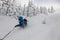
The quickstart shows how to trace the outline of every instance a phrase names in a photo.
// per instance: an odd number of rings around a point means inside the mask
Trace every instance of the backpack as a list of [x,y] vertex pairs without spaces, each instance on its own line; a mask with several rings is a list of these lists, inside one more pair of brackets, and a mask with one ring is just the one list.
[[25,27],[27,24],[27,19],[24,19]]

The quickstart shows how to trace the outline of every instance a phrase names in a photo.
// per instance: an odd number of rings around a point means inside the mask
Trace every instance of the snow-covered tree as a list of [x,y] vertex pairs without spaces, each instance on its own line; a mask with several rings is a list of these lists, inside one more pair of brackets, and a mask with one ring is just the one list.
[[1,13],[3,9],[4,13],[2,14],[7,15],[11,15],[12,12],[11,12],[14,8],[14,1],[16,0],[1,0],[2,4],[1,2],[2,6],[1,9],[2,7],[1,11]]
[[51,8],[51,13],[54,13],[54,9],[52,5]]
[[27,16],[33,16],[34,12],[35,8],[34,10],[34,5],[32,1],[29,1],[27,8]]
[[17,6],[16,10],[17,14],[15,15],[23,15],[23,11],[21,5]]
[[43,10],[41,6],[40,9],[40,13],[43,13]]
[[48,8],[48,12],[50,13],[54,13],[55,10],[54,9],[52,5],[51,8]]
[[2,1],[0,0],[0,9],[2,6]]
[[25,8],[26,10],[25,4],[23,10],[23,15],[25,15]]
[[44,14],[48,14],[46,13],[48,12],[46,7],[40,7],[40,13]]
[[35,10],[35,14],[39,14],[40,12],[40,10],[38,6],[37,6]]
[[35,10],[37,9],[33,8],[32,16],[36,16],[34,15],[39,14],[35,12],[37,11]]

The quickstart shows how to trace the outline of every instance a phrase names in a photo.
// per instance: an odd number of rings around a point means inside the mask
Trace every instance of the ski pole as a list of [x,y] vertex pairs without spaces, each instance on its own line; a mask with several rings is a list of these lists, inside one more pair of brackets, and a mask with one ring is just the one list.
[[13,30],[17,27],[15,27],[10,31],[1,39],[0,40],[4,40]]

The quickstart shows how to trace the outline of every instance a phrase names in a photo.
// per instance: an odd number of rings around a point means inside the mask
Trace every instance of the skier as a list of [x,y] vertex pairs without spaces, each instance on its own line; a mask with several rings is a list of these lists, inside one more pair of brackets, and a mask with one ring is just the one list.
[[22,16],[19,16],[18,18],[19,24],[14,27],[19,27],[19,26],[23,28],[24,28],[25,25],[24,20]]

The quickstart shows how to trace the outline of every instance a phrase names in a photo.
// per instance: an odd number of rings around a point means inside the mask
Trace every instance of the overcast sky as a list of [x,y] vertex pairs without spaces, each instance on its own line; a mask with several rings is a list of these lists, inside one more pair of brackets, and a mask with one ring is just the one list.
[[[33,0],[34,4],[36,4],[38,6],[45,6],[49,7],[53,5],[55,8],[60,8],[60,0]],[[23,6],[25,3],[27,5],[29,0],[16,0],[17,5],[21,4]]]
[[60,0],[35,0],[36,3],[59,3],[60,1]]

